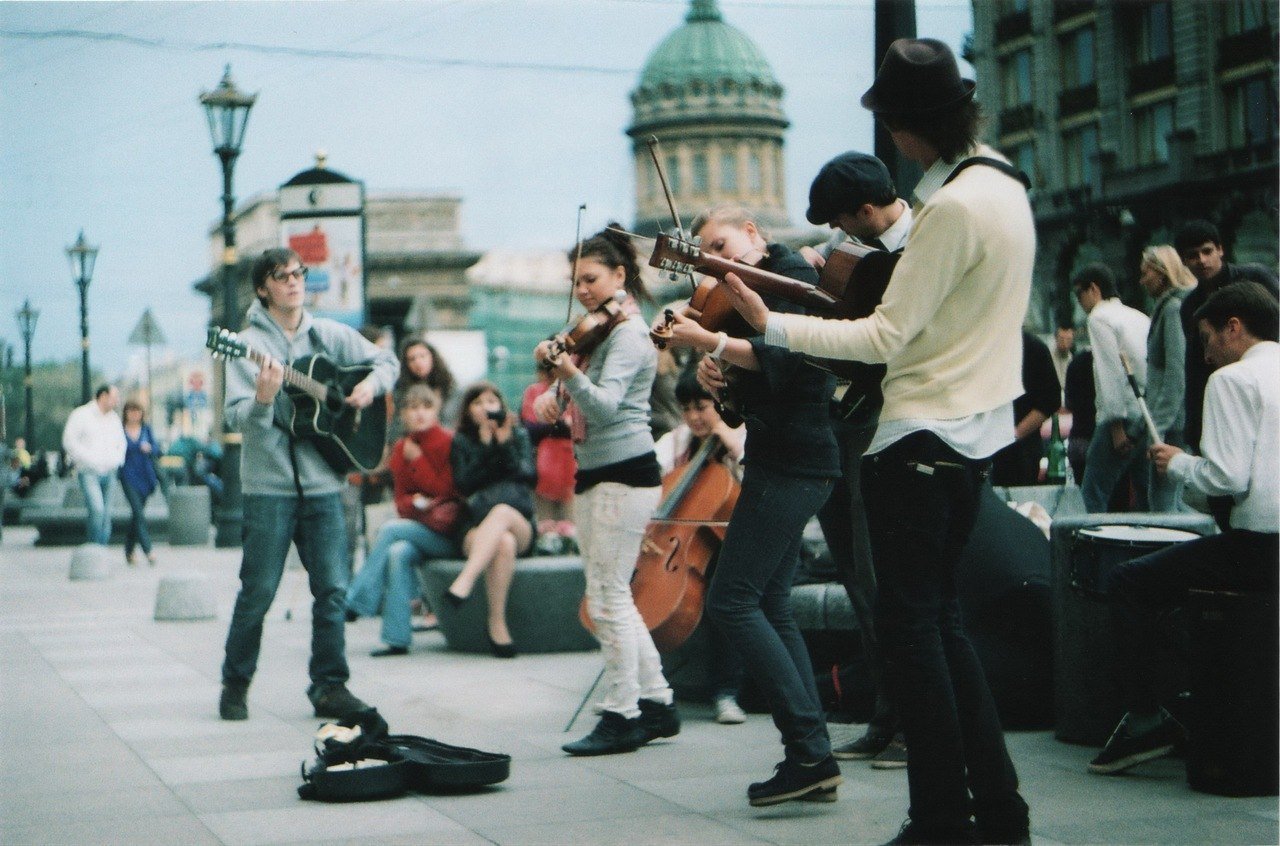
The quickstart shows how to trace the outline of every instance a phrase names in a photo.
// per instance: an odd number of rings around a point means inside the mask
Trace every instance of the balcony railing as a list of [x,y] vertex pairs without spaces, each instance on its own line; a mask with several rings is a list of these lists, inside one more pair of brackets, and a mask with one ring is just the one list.
[[1091,84],[1065,90],[1059,93],[1058,98],[1059,115],[1065,117],[1096,108],[1098,103],[1097,85]]
[[1175,68],[1173,56],[1169,56],[1139,65],[1134,66],[1129,69],[1129,95],[1139,94],[1173,84],[1175,80]]
[[1277,43],[1269,27],[1261,27],[1255,29],[1223,37],[1218,40],[1218,53],[1217,70],[1222,70],[1242,66],[1260,60],[1269,59],[1274,63],[1277,59]]
[[1033,128],[1035,121],[1035,111],[1032,104],[1027,103],[1010,108],[1001,111],[999,117],[1000,133],[1005,135]]
[[1096,0],[1054,0],[1052,10],[1053,21],[1056,23],[1083,14],[1097,10]]
[[1018,11],[1003,16],[996,21],[995,30],[995,37],[997,41],[1005,41],[1031,33],[1031,23],[1029,11]]

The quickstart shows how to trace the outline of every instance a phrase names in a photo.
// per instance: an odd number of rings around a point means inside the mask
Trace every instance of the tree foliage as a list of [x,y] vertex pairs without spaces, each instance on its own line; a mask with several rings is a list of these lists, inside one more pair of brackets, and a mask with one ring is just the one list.
[[[70,412],[80,404],[81,375],[79,358],[62,362],[32,362],[32,395],[34,442],[28,444],[29,451],[60,449],[62,429]],[[25,421],[26,405],[22,366],[18,365],[3,371],[0,376],[5,402],[7,440],[11,444],[15,438],[25,436]],[[100,372],[92,372],[90,383],[94,387],[106,381]]]

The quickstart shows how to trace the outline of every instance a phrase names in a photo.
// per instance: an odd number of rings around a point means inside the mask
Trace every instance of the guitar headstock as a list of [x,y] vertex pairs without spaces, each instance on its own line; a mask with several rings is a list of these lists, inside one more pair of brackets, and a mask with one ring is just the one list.
[[653,252],[648,262],[650,266],[669,272],[686,274],[696,272],[696,264],[701,256],[701,250],[697,245],[665,234],[659,234],[656,238]]
[[236,333],[224,328],[214,326],[209,328],[206,342],[206,346],[212,351],[214,357],[239,358],[248,355],[248,346],[239,339]]

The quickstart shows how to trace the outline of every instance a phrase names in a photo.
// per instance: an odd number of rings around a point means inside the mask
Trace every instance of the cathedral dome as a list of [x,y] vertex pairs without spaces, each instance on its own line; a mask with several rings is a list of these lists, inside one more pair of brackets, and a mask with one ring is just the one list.
[[780,89],[767,60],[757,46],[738,29],[724,22],[715,0],[693,0],[685,24],[674,31],[654,50],[645,64],[636,93],[656,92],[665,85],[682,88],[697,81],[713,87],[730,81],[745,86]]

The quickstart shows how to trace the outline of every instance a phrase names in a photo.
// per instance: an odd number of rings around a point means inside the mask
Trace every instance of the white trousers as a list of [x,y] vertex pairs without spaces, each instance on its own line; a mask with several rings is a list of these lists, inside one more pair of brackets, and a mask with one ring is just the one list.
[[645,528],[661,498],[661,487],[637,488],[607,481],[596,485],[575,499],[575,514],[585,570],[587,609],[602,649],[605,664],[603,708],[631,719],[639,715],[638,699],[643,698],[666,704],[672,703],[672,692],[663,675],[659,655],[633,600],[630,584]]

